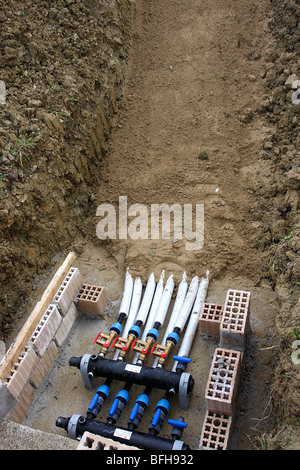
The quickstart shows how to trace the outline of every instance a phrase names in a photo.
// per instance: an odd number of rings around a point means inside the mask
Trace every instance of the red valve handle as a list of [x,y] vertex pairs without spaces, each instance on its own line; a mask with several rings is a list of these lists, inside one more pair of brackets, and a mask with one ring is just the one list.
[[95,344],[97,340],[101,333],[100,331],[96,336],[94,340],[94,344]]
[[138,339],[137,337],[133,342],[131,346],[131,351],[132,351],[135,344]]
[[155,348],[157,345],[157,343],[155,343],[151,350],[150,355],[151,357],[153,353]]
[[113,342],[112,345],[112,347],[113,349],[117,341],[120,336],[117,336]]

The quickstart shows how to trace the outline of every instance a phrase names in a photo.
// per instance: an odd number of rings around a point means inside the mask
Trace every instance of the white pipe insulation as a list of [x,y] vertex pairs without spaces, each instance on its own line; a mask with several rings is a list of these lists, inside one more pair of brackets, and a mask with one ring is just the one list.
[[[174,288],[173,274],[169,277],[164,288],[163,287],[164,270],[160,277],[160,279],[157,285],[158,289],[155,296],[155,304],[153,307],[150,319],[150,313],[146,325],[144,329],[142,337],[142,341],[145,341],[148,333],[150,329],[154,326],[155,322],[158,322],[162,325],[165,319],[169,306]],[[135,364],[137,362],[139,355],[137,352],[132,362]]]
[[167,281],[162,295],[157,309],[155,317],[154,322],[159,322],[161,326],[162,325],[163,325],[169,306],[173,292],[174,288],[174,286],[173,273],[168,279]]
[[125,278],[123,294],[119,310],[119,313],[123,313],[126,314],[126,318],[128,315],[132,296],[133,284],[133,279],[130,273],[129,272],[129,268],[127,268]]
[[198,288],[199,283],[199,279],[197,275],[192,280],[189,289],[179,313],[175,321],[174,328],[179,328],[181,332],[184,328],[185,324],[190,313],[195,300]]
[[187,292],[188,288],[188,284],[186,280],[186,272],[184,272],[182,278],[182,279],[178,287],[178,289],[175,301],[170,318],[164,337],[162,345],[165,341],[167,337],[174,329],[175,322],[181,309],[185,299]]
[[[195,336],[199,321],[200,313],[207,294],[207,291],[209,283],[209,270],[206,273],[206,278],[202,278],[198,290],[197,294],[187,327],[179,350],[177,355],[179,356],[188,357],[190,352],[191,347]],[[172,370],[176,372],[177,362],[175,360]]]
[[[122,337],[125,338],[127,337],[129,329],[134,325],[136,316],[138,311],[141,300],[142,294],[142,282],[140,278],[138,278],[140,277],[136,278],[133,286],[133,290],[131,300],[130,308],[126,322],[126,324],[123,332],[122,333]],[[117,360],[118,356],[119,356],[120,352],[119,350],[116,350],[114,356],[113,360]]]
[[[184,272],[182,278],[182,279],[178,287],[177,293],[175,301],[169,321],[168,325],[166,329],[162,343],[164,345],[166,341],[167,336],[174,330],[174,325],[178,315],[181,309],[187,292],[188,286],[188,284],[186,280],[186,272]],[[152,367],[154,368],[156,367],[159,360],[158,356],[154,360]]]
[[152,274],[149,276],[145,291],[143,297],[142,302],[136,317],[135,322],[140,321],[141,321],[144,326],[144,324],[148,315],[152,300],[156,284],[155,281],[154,273],[150,273]]
[[163,285],[165,273],[165,270],[163,270],[160,276],[158,283],[157,283],[155,292],[153,300],[150,311],[145,328],[144,328],[141,340],[144,341],[149,330],[153,327],[155,320],[156,313],[164,290]]
[[128,334],[129,329],[135,324],[135,321],[139,307],[141,302],[142,294],[142,283],[141,279],[137,276],[134,283],[133,290],[128,318],[126,322],[126,325],[122,334],[123,337],[126,338]]

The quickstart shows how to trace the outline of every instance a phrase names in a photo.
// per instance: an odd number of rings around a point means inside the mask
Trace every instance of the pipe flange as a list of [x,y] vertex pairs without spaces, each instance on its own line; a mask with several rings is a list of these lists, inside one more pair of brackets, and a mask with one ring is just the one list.
[[90,354],[84,354],[82,357],[80,364],[80,369],[83,380],[87,388],[91,390],[94,388],[93,378],[92,377],[90,373],[89,375],[88,369],[89,363],[91,356]]
[[78,421],[81,416],[80,414],[74,414],[70,419],[68,425],[67,432],[69,436],[73,439],[77,439],[77,435],[76,431],[77,429],[77,425]]
[[184,442],[179,440],[175,440],[173,445],[172,450],[182,450],[184,445]]
[[188,408],[190,393],[188,393],[189,385],[190,380],[191,376],[189,373],[183,372],[181,375],[180,379],[178,392],[179,396],[179,405],[181,409],[188,409]]

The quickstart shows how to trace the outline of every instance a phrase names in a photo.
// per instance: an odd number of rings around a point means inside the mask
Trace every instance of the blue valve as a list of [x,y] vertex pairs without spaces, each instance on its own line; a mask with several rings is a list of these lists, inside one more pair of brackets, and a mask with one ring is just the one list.
[[134,419],[135,419],[139,409],[140,404],[136,403],[133,408],[129,418],[129,421],[134,421]]
[[177,361],[182,364],[186,364],[191,362],[191,359],[183,356],[173,356],[173,360],[176,361]]
[[158,422],[160,417],[161,411],[160,409],[157,409],[153,417],[151,425],[155,427],[156,426]]
[[115,413],[118,407],[119,402],[120,401],[116,398],[113,403],[109,411],[109,416],[113,416]]
[[99,395],[96,393],[90,403],[89,408],[88,406],[88,411],[92,411],[95,407],[98,401]]
[[178,428],[182,429],[187,427],[187,423],[184,422],[184,421],[170,419],[168,420],[168,424],[169,424],[177,428]]
[[88,406],[88,411],[92,411],[95,407],[97,404],[99,397],[100,393],[101,393],[107,398],[109,394],[109,387],[106,385],[100,385],[102,386],[98,387],[97,391],[90,403],[89,408]]
[[129,421],[133,421],[136,417],[139,409],[141,405],[145,410],[148,406],[150,401],[148,395],[144,394],[141,394],[136,400],[136,402],[132,411],[129,418]]

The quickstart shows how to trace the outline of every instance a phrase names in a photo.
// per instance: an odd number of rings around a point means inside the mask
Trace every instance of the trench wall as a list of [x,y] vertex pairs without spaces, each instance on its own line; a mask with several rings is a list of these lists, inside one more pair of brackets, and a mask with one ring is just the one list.
[[[101,163],[123,90],[127,60],[131,42],[132,26],[135,10],[135,0],[87,0],[83,2],[56,0],[49,9],[48,2],[40,2],[38,12],[30,2],[24,2],[21,12],[18,2],[13,0],[6,15],[0,16],[1,30],[0,61],[1,79],[6,89],[5,102],[0,105],[0,241],[1,245],[0,256],[0,330],[3,338],[13,321],[15,312],[32,289],[34,278],[48,266],[52,257],[71,244],[75,238],[86,233],[89,215],[95,211],[93,190],[101,178]],[[6,12],[7,6],[0,0],[1,11]]]

